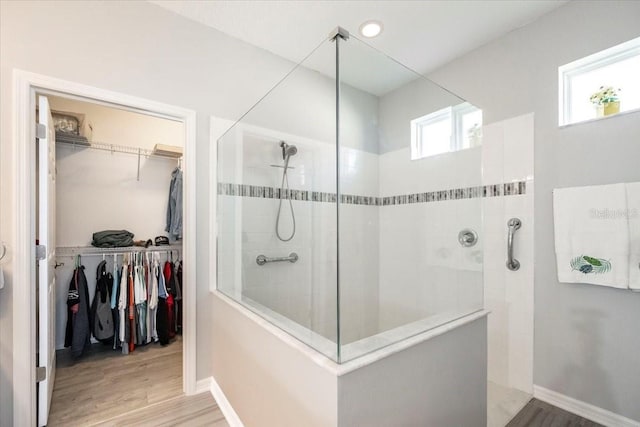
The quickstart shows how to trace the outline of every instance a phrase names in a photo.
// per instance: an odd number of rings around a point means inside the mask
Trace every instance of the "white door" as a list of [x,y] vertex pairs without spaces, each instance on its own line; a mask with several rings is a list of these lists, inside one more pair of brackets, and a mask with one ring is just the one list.
[[46,368],[45,379],[38,383],[38,426],[45,426],[48,421],[48,417],[55,377],[55,251],[56,247],[55,230],[56,219],[55,192],[55,177],[56,173],[55,164],[55,130],[48,101],[45,96],[39,96],[39,126],[45,129],[44,135],[39,132],[39,136],[45,136],[38,139],[38,234],[39,244],[46,249],[43,259],[38,262],[38,366]]

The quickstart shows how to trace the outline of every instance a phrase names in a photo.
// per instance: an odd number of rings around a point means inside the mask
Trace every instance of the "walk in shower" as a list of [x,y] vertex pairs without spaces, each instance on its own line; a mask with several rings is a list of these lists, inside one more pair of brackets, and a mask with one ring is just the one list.
[[483,270],[481,198],[495,189],[482,186],[480,135],[482,111],[339,28],[276,85],[217,141],[217,222],[218,290],[337,363],[343,363],[483,309]]

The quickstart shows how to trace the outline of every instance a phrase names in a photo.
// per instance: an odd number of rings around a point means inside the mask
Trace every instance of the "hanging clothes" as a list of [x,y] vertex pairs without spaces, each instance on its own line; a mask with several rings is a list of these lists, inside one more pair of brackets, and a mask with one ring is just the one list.
[[183,262],[179,261],[177,265],[176,272],[176,288],[177,292],[176,303],[176,332],[182,336],[183,309],[183,293],[182,274]]
[[128,341],[129,347],[129,352],[133,352],[135,348],[136,338],[136,314],[135,301],[134,278],[134,265],[132,264],[128,270],[128,307],[127,316],[130,323],[129,324],[130,336]]
[[158,285],[158,292],[159,296],[158,301],[156,319],[156,324],[158,339],[161,345],[168,345],[170,340],[169,331],[169,307],[168,300],[171,295],[168,291],[165,284],[165,277],[163,271],[158,261],[157,275]]
[[123,262],[122,270],[120,276],[120,283],[118,305],[119,327],[119,340],[123,354],[128,354],[129,325],[127,308],[128,306],[128,266],[126,258]]
[[183,195],[183,176],[181,168],[177,167],[172,173],[170,183],[169,194],[166,217],[166,226],[165,231],[169,233],[174,239],[182,239],[182,217]]
[[105,259],[99,263],[96,273],[96,284],[94,297],[91,305],[90,318],[91,330],[94,337],[98,340],[104,343],[112,343],[114,334],[114,321],[110,301],[110,291],[113,281],[112,274],[107,272]]
[[174,268],[173,263],[167,260],[164,266],[164,272],[165,282],[168,294],[167,299],[168,322],[169,328],[169,337],[174,339],[175,335],[175,300],[176,290]]
[[136,317],[136,330],[137,336],[136,345],[146,345],[147,331],[146,327],[147,323],[146,317],[147,313],[147,296],[146,287],[144,279],[144,269],[142,263],[142,258],[141,255],[137,258],[134,273],[134,285]]
[[87,281],[84,271],[84,267],[78,262],[74,272],[69,287],[67,299],[68,314],[65,338],[65,347],[71,347],[71,353],[73,357],[78,358],[90,347],[90,339],[91,333],[90,316],[89,295]]
[[118,255],[114,254],[113,273],[113,280],[110,304],[114,323],[113,351],[116,350],[119,343],[120,320],[118,304],[119,301],[120,291],[119,283],[120,285],[120,280],[119,270],[117,266],[117,256]]
[[146,313],[146,337],[145,344],[149,344],[152,340],[151,319],[152,312],[150,306],[150,301],[152,289],[151,288],[151,277],[150,270],[151,266],[150,264],[149,253],[147,252],[144,259],[144,283],[147,294]]
[[160,271],[159,254],[155,253],[153,259],[153,264],[151,272],[151,291],[149,303],[151,322],[150,328],[153,341],[156,342],[159,340],[157,328],[157,313],[159,298],[159,277]]
[[160,270],[159,263],[159,254],[155,253],[153,257],[153,263],[150,272],[150,289],[151,291],[148,303],[150,324],[149,329],[151,338],[154,342],[158,342],[157,321],[158,296],[159,290],[158,275]]

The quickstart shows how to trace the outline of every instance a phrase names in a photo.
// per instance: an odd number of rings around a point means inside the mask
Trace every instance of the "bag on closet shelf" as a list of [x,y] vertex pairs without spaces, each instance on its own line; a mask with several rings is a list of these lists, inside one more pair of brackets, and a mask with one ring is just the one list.
[[93,336],[98,340],[106,344],[111,344],[115,332],[113,316],[110,303],[109,289],[113,282],[113,276],[106,271],[106,261],[102,261],[98,266],[97,271],[96,290],[92,304],[91,309],[92,328]]
[[134,234],[126,230],[104,230],[93,234],[92,246],[104,248],[117,247],[128,247],[133,246],[133,240]]

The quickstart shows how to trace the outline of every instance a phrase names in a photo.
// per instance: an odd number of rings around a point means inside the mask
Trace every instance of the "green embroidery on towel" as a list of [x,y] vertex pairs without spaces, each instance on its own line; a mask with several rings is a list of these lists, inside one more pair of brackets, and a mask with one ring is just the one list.
[[612,267],[610,261],[603,259],[582,255],[572,259],[570,263],[572,270],[578,270],[584,274],[588,274],[592,273],[597,274],[602,274],[606,273],[610,271]]

